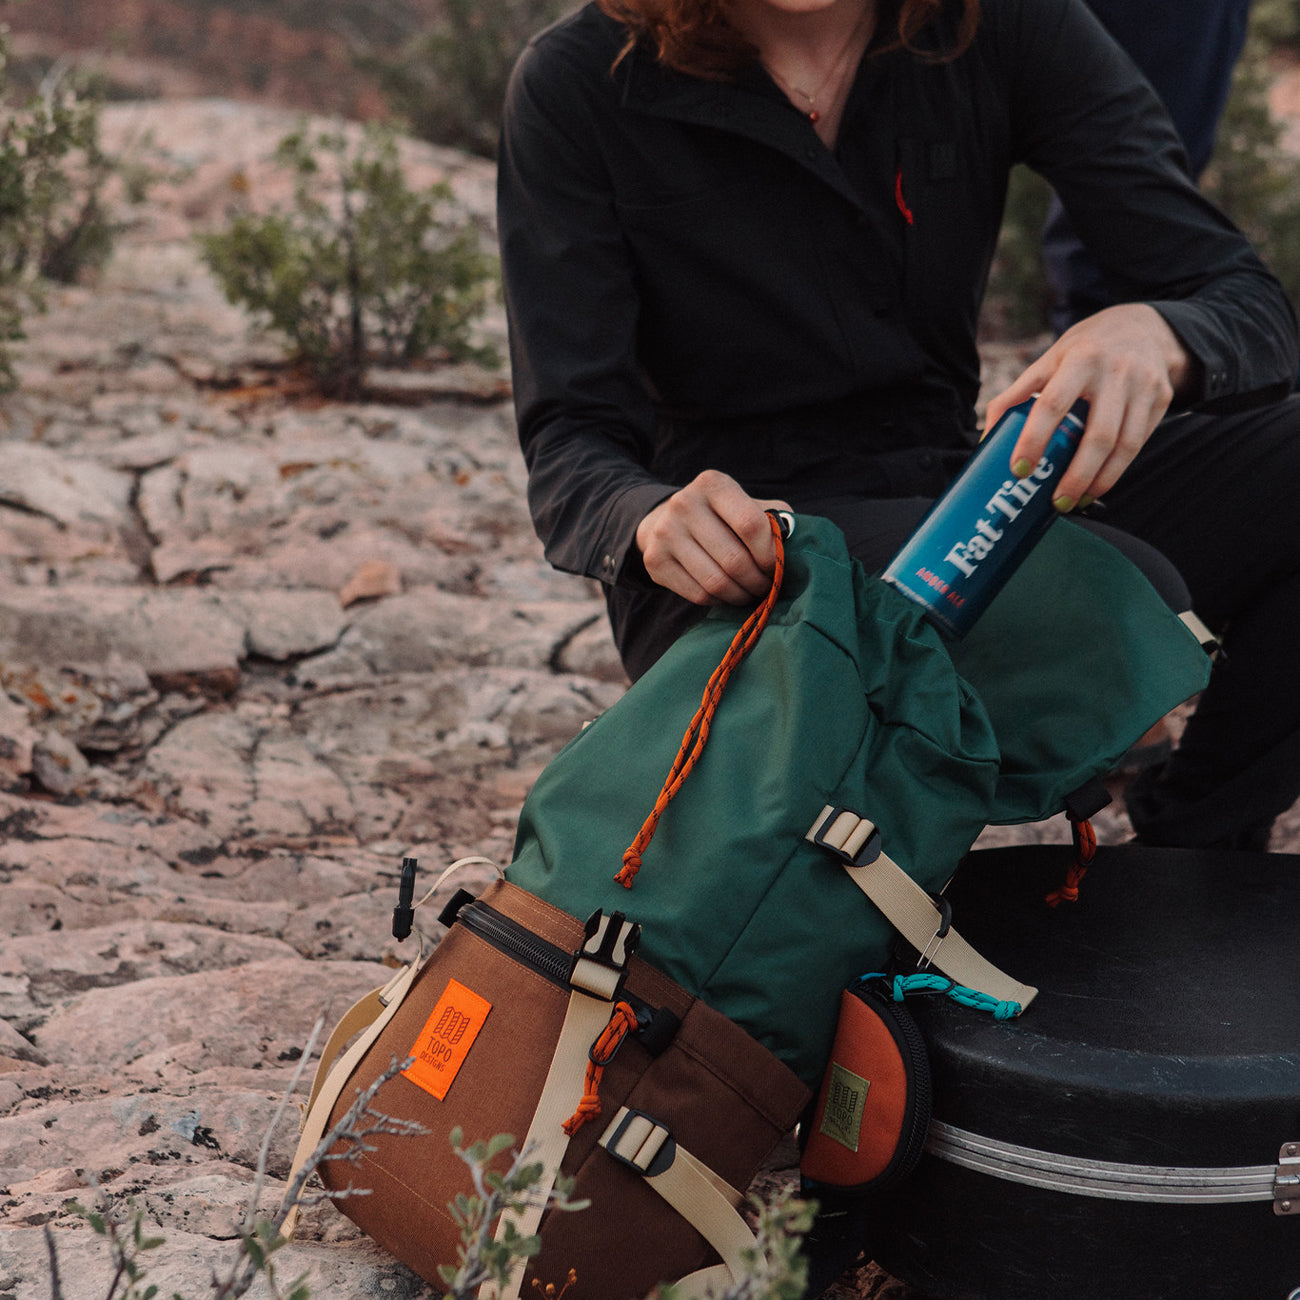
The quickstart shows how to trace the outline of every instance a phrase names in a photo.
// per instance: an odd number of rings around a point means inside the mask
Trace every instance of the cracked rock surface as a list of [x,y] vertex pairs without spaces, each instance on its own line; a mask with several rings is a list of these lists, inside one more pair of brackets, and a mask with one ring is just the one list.
[[[106,1254],[68,1202],[132,1198],[167,1241],[149,1262],[161,1294],[198,1295],[225,1259],[253,1187],[260,1146],[319,1014],[337,1015],[407,956],[388,935],[399,864],[409,854],[432,870],[471,853],[507,864],[519,805],[546,760],[625,689],[596,588],[548,567],[528,521],[505,372],[466,369],[377,378],[371,401],[329,405],[304,394],[278,360],[280,348],[225,302],[196,256],[191,234],[218,223],[232,194],[276,197],[267,157],[298,119],[269,109],[201,101],[112,106],[104,120],[109,145],[141,138],[167,177],[132,220],[99,284],[54,290],[47,315],[32,318],[19,361],[21,391],[0,405],[0,1170],[0,1298],[43,1300],[50,1294],[44,1227],[55,1230],[66,1300],[98,1300],[107,1290]],[[323,1205],[284,1254],[283,1277],[311,1269],[314,1295],[416,1297],[433,1292]],[[405,157],[415,177],[445,176],[491,238],[491,166],[411,144]],[[297,1135],[290,1121],[271,1135],[261,1205],[275,1205]],[[903,1299],[901,1286],[868,1268],[844,1279],[839,1295]],[[994,842],[1064,835],[1063,828],[998,831]],[[1119,811],[1102,818],[1103,838],[1126,834]],[[789,1181],[788,1150],[765,1179]],[[445,890],[487,882],[481,866]],[[1279,834],[1300,843],[1294,811]],[[484,328],[501,343],[499,313]]]
[[[161,1293],[202,1294],[251,1196],[260,1147],[318,1016],[336,1017],[408,955],[388,936],[401,856],[416,855],[430,870],[472,853],[508,862],[518,806],[539,769],[560,745],[625,689],[594,587],[550,570],[529,527],[505,372],[460,367],[378,380],[372,401],[340,406],[304,396],[275,343],[224,300],[198,259],[191,235],[219,221],[234,190],[272,202],[278,181],[266,161],[295,115],[204,101],[108,109],[108,143],[149,136],[149,159],[169,175],[133,219],[99,284],[55,290],[19,355],[20,389],[0,410],[0,1149],[0,1296],[23,1300],[50,1295],[43,1227],[55,1227],[66,1298],[102,1297],[109,1281],[103,1246],[67,1208],[72,1199],[132,1199],[167,1240],[148,1262]],[[286,1253],[285,1276],[311,1268],[316,1295],[420,1296],[428,1288],[322,1206]],[[493,169],[445,150],[409,145],[406,158],[415,180],[445,176],[490,238]],[[270,1139],[263,1207],[275,1205],[297,1136],[290,1119]],[[502,344],[499,317],[485,331]]]

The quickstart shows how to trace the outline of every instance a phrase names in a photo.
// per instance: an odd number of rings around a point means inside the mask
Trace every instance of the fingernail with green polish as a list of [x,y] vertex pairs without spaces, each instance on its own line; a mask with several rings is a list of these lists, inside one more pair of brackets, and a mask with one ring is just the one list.
[[1078,508],[1080,511],[1085,510],[1094,503],[1095,498],[1089,495],[1085,495],[1079,499]]
[[1054,499],[1053,504],[1057,511],[1063,514],[1068,513],[1073,509],[1076,503],[1074,498],[1063,495]]
[[1031,463],[1027,458],[1021,457],[1014,461],[1011,466],[1013,474],[1019,478],[1024,478],[1029,475],[1033,467]]

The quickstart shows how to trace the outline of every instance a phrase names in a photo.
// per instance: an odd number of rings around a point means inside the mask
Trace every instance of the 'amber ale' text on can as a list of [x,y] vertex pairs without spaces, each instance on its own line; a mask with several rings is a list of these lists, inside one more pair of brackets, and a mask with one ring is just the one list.
[[975,451],[955,481],[935,503],[911,537],[883,572],[882,579],[922,606],[933,623],[958,638],[967,632],[1058,514],[1053,504],[1056,486],[1068,466],[1083,433],[1088,411],[1087,402],[1077,401],[1052,434],[1040,461],[1024,479],[1011,475],[1010,458],[1032,405],[1032,400],[1011,407]]

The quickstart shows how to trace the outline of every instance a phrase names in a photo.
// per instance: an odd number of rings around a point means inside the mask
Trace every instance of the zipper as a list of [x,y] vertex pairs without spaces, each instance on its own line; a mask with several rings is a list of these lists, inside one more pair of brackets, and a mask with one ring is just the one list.
[[924,1151],[932,1117],[933,1103],[932,1084],[927,1045],[916,1021],[902,1004],[881,998],[877,1004],[887,1011],[897,1031],[895,1035],[908,1066],[909,1094],[907,1113],[907,1138],[896,1154],[887,1175],[890,1180],[907,1176],[915,1167]]
[[[441,919],[462,924],[472,933],[502,953],[539,974],[566,991],[572,988],[569,981],[574,954],[549,942],[480,900],[468,898],[463,901],[454,898]],[[633,1035],[652,1056],[659,1056],[672,1041],[680,1025],[680,1019],[668,1007],[655,1007],[623,988],[617,998],[630,1004],[637,1016],[637,1027]]]
[[464,903],[457,912],[456,921],[500,952],[529,967],[552,982],[567,990],[573,955],[537,936],[523,926],[481,901],[474,900]]

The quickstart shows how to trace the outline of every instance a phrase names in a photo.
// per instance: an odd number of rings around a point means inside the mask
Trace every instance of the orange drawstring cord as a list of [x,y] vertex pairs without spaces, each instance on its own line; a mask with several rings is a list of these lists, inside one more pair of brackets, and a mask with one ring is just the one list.
[[654,806],[633,842],[623,854],[623,866],[613,879],[629,889],[642,865],[642,855],[652,839],[661,816],[689,774],[703,750],[718,703],[732,673],[757,640],[767,623],[780,591],[784,572],[784,551],[780,523],[774,515],[769,514],[775,547],[775,566],[771,588],[761,604],[754,610],[736,634],[705,689],[700,706],[687,728],[678,752]]
[[1048,906],[1056,907],[1062,902],[1076,902],[1079,896],[1079,885],[1095,856],[1097,843],[1095,831],[1090,820],[1070,818],[1072,836],[1075,852],[1075,861],[1070,867],[1064,884],[1045,897]]
[[586,1123],[602,1114],[598,1091],[604,1068],[613,1058],[624,1038],[637,1028],[636,1013],[629,1003],[620,1000],[615,1006],[609,1021],[590,1050],[584,1083],[584,1093],[575,1112],[563,1125],[564,1132],[571,1138]]

